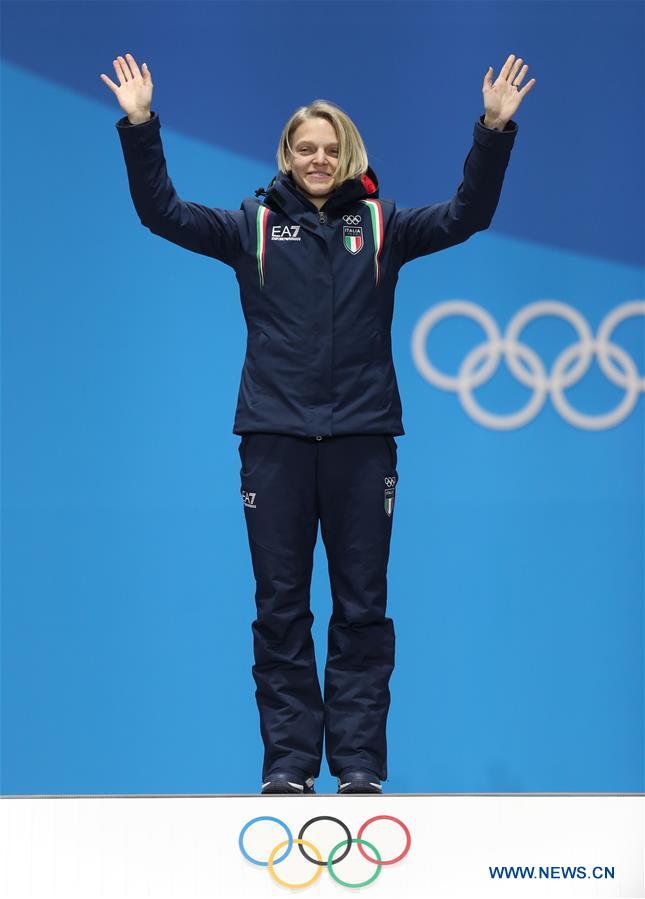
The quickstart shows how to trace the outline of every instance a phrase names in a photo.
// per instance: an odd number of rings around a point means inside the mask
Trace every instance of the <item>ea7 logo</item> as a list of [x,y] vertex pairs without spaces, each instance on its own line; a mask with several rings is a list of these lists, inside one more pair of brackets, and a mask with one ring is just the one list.
[[251,492],[241,489],[244,507],[256,509],[257,507],[255,504],[256,492]]
[[302,239],[299,235],[300,225],[294,225],[290,226],[286,225],[282,226],[278,225],[273,225],[271,232],[271,240],[288,240],[286,241],[295,240],[299,241]]

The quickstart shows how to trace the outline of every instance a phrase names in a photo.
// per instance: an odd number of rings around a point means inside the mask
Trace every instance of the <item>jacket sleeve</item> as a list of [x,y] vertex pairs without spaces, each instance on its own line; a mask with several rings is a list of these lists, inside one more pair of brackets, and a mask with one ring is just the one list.
[[394,237],[402,257],[402,265],[420,256],[434,253],[465,241],[476,232],[486,229],[490,225],[499,200],[505,172],[518,129],[517,123],[510,119],[503,132],[487,128],[483,123],[484,113],[474,125],[473,143],[464,163],[463,178],[451,200],[426,206],[397,209],[394,214]]
[[155,234],[196,253],[212,257],[232,266],[241,249],[240,228],[244,216],[244,212],[219,209],[180,199],[167,172],[160,131],[160,118],[152,111],[152,117],[146,122],[133,126],[125,115],[116,124],[125,160],[130,191],[135,208],[142,224]]

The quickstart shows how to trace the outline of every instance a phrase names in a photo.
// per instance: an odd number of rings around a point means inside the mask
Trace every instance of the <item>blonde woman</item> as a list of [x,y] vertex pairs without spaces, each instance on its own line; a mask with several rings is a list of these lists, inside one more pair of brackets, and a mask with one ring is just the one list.
[[[100,75],[126,114],[116,124],[125,160],[132,199],[142,224],[159,237],[227,264],[236,272],[248,334],[233,431],[240,436],[241,494],[255,580],[254,676],[264,754],[261,790],[265,793],[313,793],[322,758],[323,736],[328,765],[341,793],[380,793],[388,775],[386,733],[395,642],[392,619],[386,616],[388,559],[398,477],[396,436],[404,434],[400,399],[391,352],[391,328],[395,286],[402,264],[462,242],[491,225],[518,126],[511,118],[536,79],[519,89],[529,67],[510,54],[495,81],[489,68],[482,85],[485,111],[476,122],[462,180],[452,200],[414,208],[397,208],[394,201],[379,197],[379,184],[358,129],[346,112],[326,99],[295,109],[278,140],[276,177],[231,211],[179,199],[168,175],[162,147],[159,115],[151,110],[153,82],[150,70],[128,53],[113,60],[119,85]],[[330,619],[323,692],[317,675],[311,630],[310,583],[319,523],[327,555],[333,606]]]

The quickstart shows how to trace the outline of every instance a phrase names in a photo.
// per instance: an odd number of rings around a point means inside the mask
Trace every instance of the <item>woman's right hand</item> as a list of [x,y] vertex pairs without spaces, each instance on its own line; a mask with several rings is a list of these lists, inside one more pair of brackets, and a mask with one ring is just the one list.
[[150,71],[144,62],[141,71],[131,53],[126,53],[125,58],[119,55],[113,62],[114,68],[119,81],[118,86],[102,73],[101,78],[117,98],[119,104],[130,120],[147,121],[150,115],[153,85]]

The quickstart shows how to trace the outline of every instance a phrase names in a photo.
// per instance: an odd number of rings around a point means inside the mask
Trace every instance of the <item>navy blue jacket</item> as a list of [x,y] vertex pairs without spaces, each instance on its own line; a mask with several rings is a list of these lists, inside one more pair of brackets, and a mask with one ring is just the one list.
[[235,269],[248,335],[233,430],[235,434],[259,431],[307,436],[351,434],[404,434],[401,403],[391,351],[391,328],[395,287],[402,264],[460,243],[491,225],[518,126],[511,120],[502,132],[483,126],[483,115],[475,122],[472,145],[464,165],[462,181],[451,201],[398,210],[393,200],[379,198],[378,179],[371,166],[366,175],[345,181],[331,194],[320,211],[300,192],[291,176],[280,172],[267,188],[244,200],[238,211],[214,208],[179,199],[168,175],[160,135],[160,119],[154,111],[149,121],[133,126],[124,115],[116,124],[124,155],[131,195],[141,223],[153,233],[185,248],[221,261]]

